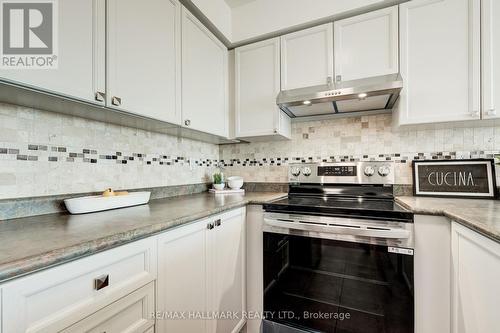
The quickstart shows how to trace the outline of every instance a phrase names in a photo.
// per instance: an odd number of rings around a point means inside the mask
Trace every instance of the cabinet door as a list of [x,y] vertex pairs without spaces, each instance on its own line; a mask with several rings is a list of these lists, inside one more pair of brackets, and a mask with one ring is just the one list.
[[281,132],[280,119],[279,120],[281,111],[276,103],[276,98],[280,90],[280,42],[279,38],[272,39],[238,48],[235,51],[235,80],[236,124],[236,137],[249,137],[274,135]]
[[399,54],[398,33],[398,5],[380,10],[334,22],[334,35],[335,71],[336,81],[345,81],[359,79],[376,76],[398,73],[399,69],[399,65],[398,58]]
[[414,225],[415,231],[414,279],[415,315],[415,333],[429,333],[433,332],[446,333],[450,333],[451,311],[451,222],[448,218],[439,216],[419,215],[415,215]]
[[154,320],[151,316],[155,309],[154,282],[151,283],[135,291],[129,295],[117,301],[70,327],[60,332],[63,333],[122,333],[128,333],[145,332],[154,326]]
[[413,124],[480,119],[480,18],[479,1],[473,0],[413,0],[400,5],[400,63],[404,86],[399,101],[398,111],[400,124]]
[[[1,315],[3,322],[3,333],[20,333],[25,332],[36,333],[48,333],[57,332],[83,319],[156,279],[157,265],[157,241],[155,236],[144,239],[93,255],[62,265],[20,278],[4,284],[2,288],[2,295],[3,311]],[[101,278],[106,275],[109,283],[98,290],[94,287],[97,278]]]
[[107,100],[108,106],[152,118],[176,124],[180,124],[180,30],[180,5],[178,0],[147,0],[143,1],[127,0],[109,0],[107,11],[108,22],[107,89]]
[[[164,333],[176,333],[180,332],[191,333],[198,333],[207,332],[208,319],[181,318],[182,314],[195,313],[202,313],[208,310],[207,302],[209,277],[207,271],[207,257],[206,253],[207,245],[207,221],[203,220],[165,233],[158,237],[158,258],[157,303],[157,311],[166,317],[160,316],[157,321],[157,332]],[[167,318],[167,314],[172,315]]]
[[333,24],[328,24],[319,26],[289,34],[281,37],[281,90],[287,90],[325,84],[327,83],[328,78],[333,79]]
[[105,0],[65,0],[57,2],[58,18],[58,26],[56,37],[58,41],[58,69],[38,69],[34,70],[24,69],[0,70],[0,79],[22,84],[37,89],[96,103],[104,104],[104,99],[100,102],[96,100],[96,93],[105,93]]
[[498,332],[498,301],[500,297],[500,255],[500,244],[485,237],[457,223],[453,223],[452,228],[453,287],[452,292],[452,332],[459,333]]
[[493,0],[482,0],[482,42],[483,68],[482,72],[483,78],[483,114],[484,118],[496,118],[500,117],[500,113],[497,107],[500,100],[500,2]]
[[188,11],[183,8],[182,21],[182,107],[183,125],[193,129],[225,137],[228,137],[228,52],[226,47],[200,22]]
[[213,321],[213,333],[236,333],[240,331],[246,321],[243,318],[243,312],[246,308],[245,265],[245,209],[238,209],[219,216],[215,221],[215,228],[211,233],[211,241],[209,254],[211,265],[213,286],[212,307],[213,311],[220,313],[234,313],[238,315],[231,318],[221,318]]

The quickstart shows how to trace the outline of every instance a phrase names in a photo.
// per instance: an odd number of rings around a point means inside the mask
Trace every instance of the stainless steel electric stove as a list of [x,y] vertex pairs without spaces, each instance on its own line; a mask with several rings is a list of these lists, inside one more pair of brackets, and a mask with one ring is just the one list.
[[355,162],[351,163],[317,163],[291,165],[289,169],[289,196],[264,205],[264,307],[266,318],[263,323],[263,332],[399,333],[414,333],[413,274],[413,214],[395,203],[393,195],[394,173],[394,162]]

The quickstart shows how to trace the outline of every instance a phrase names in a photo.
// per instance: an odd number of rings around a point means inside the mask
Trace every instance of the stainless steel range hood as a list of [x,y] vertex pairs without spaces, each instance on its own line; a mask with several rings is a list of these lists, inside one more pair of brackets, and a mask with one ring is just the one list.
[[277,98],[277,103],[280,108],[292,118],[299,117],[306,117],[318,115],[338,114],[362,111],[392,109],[398,97],[403,86],[402,77],[398,74],[391,74],[363,79],[333,83],[329,84],[285,91],[281,91]]

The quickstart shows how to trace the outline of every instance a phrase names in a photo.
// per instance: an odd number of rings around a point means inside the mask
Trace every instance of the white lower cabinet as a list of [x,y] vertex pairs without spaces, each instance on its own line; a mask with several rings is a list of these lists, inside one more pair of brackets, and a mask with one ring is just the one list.
[[[125,245],[66,264],[8,282],[2,286],[2,333],[44,332],[51,333],[63,330],[130,294],[136,290],[156,279],[156,238],[152,237]],[[97,279],[105,280],[106,276],[108,281],[101,284],[100,288],[96,288]]]
[[100,333],[104,332],[109,333],[146,333],[154,329],[154,320],[152,314],[154,313],[155,303],[154,297],[155,293],[154,282],[152,282],[147,285],[135,291],[129,295],[117,301],[74,325],[62,331],[62,333]]
[[[242,316],[245,306],[245,235],[244,231],[245,209],[241,208],[187,225],[163,234],[158,237],[159,261],[157,305],[157,332],[168,333],[197,333],[208,332],[212,333],[239,332],[245,322]],[[230,318],[235,311],[239,315]]]
[[198,320],[194,318],[181,318],[188,313],[205,313],[208,309],[207,288],[208,284],[207,273],[207,228],[208,220],[203,220],[160,235],[158,239],[158,259],[157,320],[157,332],[207,332],[207,321],[202,319]]
[[453,265],[452,288],[452,333],[467,333],[498,332],[498,301],[500,297],[500,244],[481,235],[453,221],[452,228],[452,259]]
[[238,208],[160,234],[17,279],[0,286],[0,333],[52,333],[56,332],[73,333],[152,333],[157,332],[180,333],[238,333],[246,323],[243,315],[246,308],[246,265],[245,228],[246,208]]
[[414,278],[415,318],[415,333],[450,333],[451,308],[450,304],[451,286],[451,224],[448,218],[439,216],[415,215],[414,221],[415,235]]

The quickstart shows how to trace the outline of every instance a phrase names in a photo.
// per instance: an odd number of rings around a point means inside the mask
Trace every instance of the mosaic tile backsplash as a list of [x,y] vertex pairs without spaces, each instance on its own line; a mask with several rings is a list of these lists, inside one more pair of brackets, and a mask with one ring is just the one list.
[[[241,175],[249,182],[267,182],[278,183],[287,182],[287,167],[289,163],[320,161],[331,162],[349,161],[392,160],[396,161],[396,184],[412,184],[411,161],[415,159],[448,159],[493,158],[500,152],[500,121],[496,120],[472,124],[476,127],[467,127],[472,123],[441,124],[393,129],[392,114],[377,115],[292,123],[292,140],[284,141],[226,145],[220,146],[220,157],[226,165],[226,173],[230,175]],[[500,170],[497,166],[497,184],[500,184]]]
[[4,104],[0,104],[0,199],[30,197],[101,191],[106,188],[128,189],[204,183],[208,182],[219,157],[219,146],[146,131],[16,106]]
[[500,152],[500,120],[472,124],[464,123],[393,129],[391,114],[387,114],[295,123],[292,126],[292,140],[288,141],[224,145],[220,146],[171,136],[11,105],[0,104],[0,199],[21,198],[102,191],[108,187],[119,189],[148,188],[210,182],[210,176],[221,161],[226,165],[225,175],[242,175],[247,182],[286,183],[288,163],[319,161],[396,160],[396,180],[398,184],[411,184],[411,159],[424,159],[492,158]]

